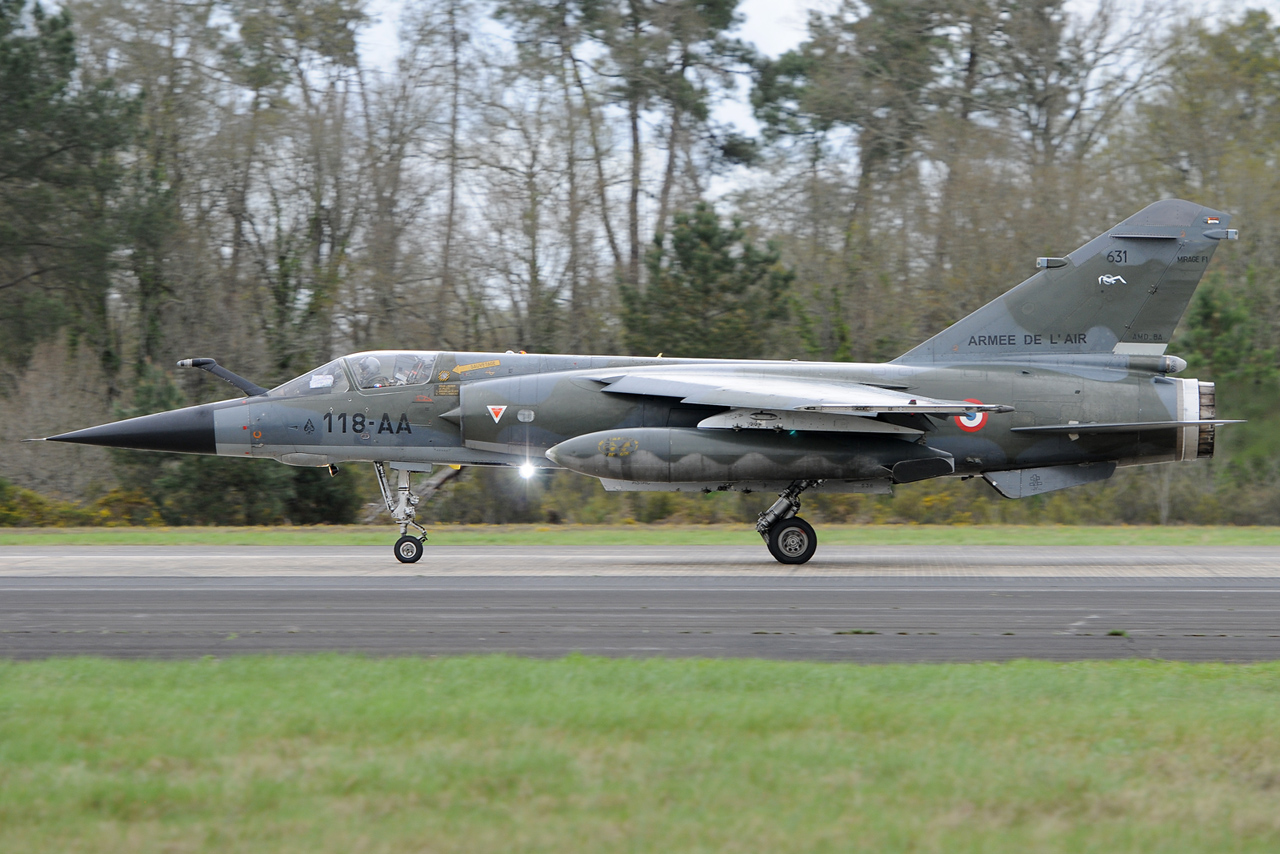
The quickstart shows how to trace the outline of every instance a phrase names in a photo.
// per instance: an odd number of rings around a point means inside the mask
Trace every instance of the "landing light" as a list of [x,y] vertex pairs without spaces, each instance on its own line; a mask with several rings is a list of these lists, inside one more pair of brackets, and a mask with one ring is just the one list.
[[521,477],[527,480],[533,477],[536,472],[536,467],[532,464],[527,462],[519,466],[518,470]]

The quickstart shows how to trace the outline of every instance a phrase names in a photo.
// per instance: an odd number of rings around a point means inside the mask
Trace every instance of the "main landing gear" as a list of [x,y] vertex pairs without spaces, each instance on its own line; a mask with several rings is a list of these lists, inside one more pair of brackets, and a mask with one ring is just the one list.
[[774,558],[783,564],[804,564],[815,554],[817,543],[816,533],[810,524],[796,515],[800,508],[799,496],[805,490],[822,482],[817,480],[794,481],[780,496],[776,502],[759,516],[756,529],[761,535]]
[[[426,530],[415,522],[416,508],[421,499],[410,490],[410,471],[396,468],[397,484],[393,495],[384,463],[374,462],[380,488],[385,504],[393,519],[399,526],[401,535],[394,545],[395,556],[401,563],[413,563],[418,561],[423,554],[426,535]],[[415,537],[408,534],[409,526],[421,533],[421,537]]]

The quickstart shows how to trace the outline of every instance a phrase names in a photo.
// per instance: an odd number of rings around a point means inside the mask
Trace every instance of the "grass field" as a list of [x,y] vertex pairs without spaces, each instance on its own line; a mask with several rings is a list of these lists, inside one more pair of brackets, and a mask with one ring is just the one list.
[[0,664],[0,850],[7,852],[269,851],[300,852],[814,852],[1232,852],[1280,850],[1280,664],[1237,666],[1144,662],[867,666],[738,661],[469,658],[376,660],[336,657],[233,657],[169,663],[77,659]]
[[[1023,526],[1001,525],[963,526],[925,525],[819,525],[818,535],[821,545],[1045,545],[1049,546],[1108,545],[1163,546],[1192,545],[1229,546],[1280,546],[1280,527],[1196,526]],[[394,526],[305,527],[57,528],[0,529],[0,546],[13,545],[385,545],[395,539]],[[607,544],[630,545],[759,545],[760,538],[749,525],[636,525],[608,526],[546,525],[442,525],[429,528],[430,542],[441,545],[598,545]]]

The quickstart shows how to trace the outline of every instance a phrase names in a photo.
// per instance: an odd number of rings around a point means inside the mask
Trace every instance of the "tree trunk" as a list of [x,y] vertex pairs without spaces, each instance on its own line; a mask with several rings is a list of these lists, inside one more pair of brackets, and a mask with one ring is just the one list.
[[[453,262],[453,256],[457,217],[457,203],[459,176],[459,131],[460,93],[461,87],[459,34],[456,17],[457,7],[455,2],[450,2],[447,13],[450,45],[450,105],[447,156],[448,189],[441,278],[443,297],[465,305],[457,286]],[[463,350],[472,347],[472,331],[467,319],[470,314],[469,305],[464,317],[462,339],[458,344]]]
[[627,282],[634,288],[640,284],[640,266],[641,252],[640,248],[639,205],[642,160],[641,135],[639,123],[639,102],[633,98],[629,103],[629,123],[632,151],[628,211],[629,249]]

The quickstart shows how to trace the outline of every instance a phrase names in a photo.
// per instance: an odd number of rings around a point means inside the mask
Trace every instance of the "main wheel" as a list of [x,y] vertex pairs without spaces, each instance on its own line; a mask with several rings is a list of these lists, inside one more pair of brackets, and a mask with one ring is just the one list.
[[418,561],[422,556],[424,549],[423,540],[405,534],[394,545],[395,556],[401,563],[413,563]]
[[817,542],[816,533],[811,525],[799,517],[791,517],[777,523],[769,529],[767,541],[769,552],[780,562],[786,564],[802,564],[811,559],[816,550]]

